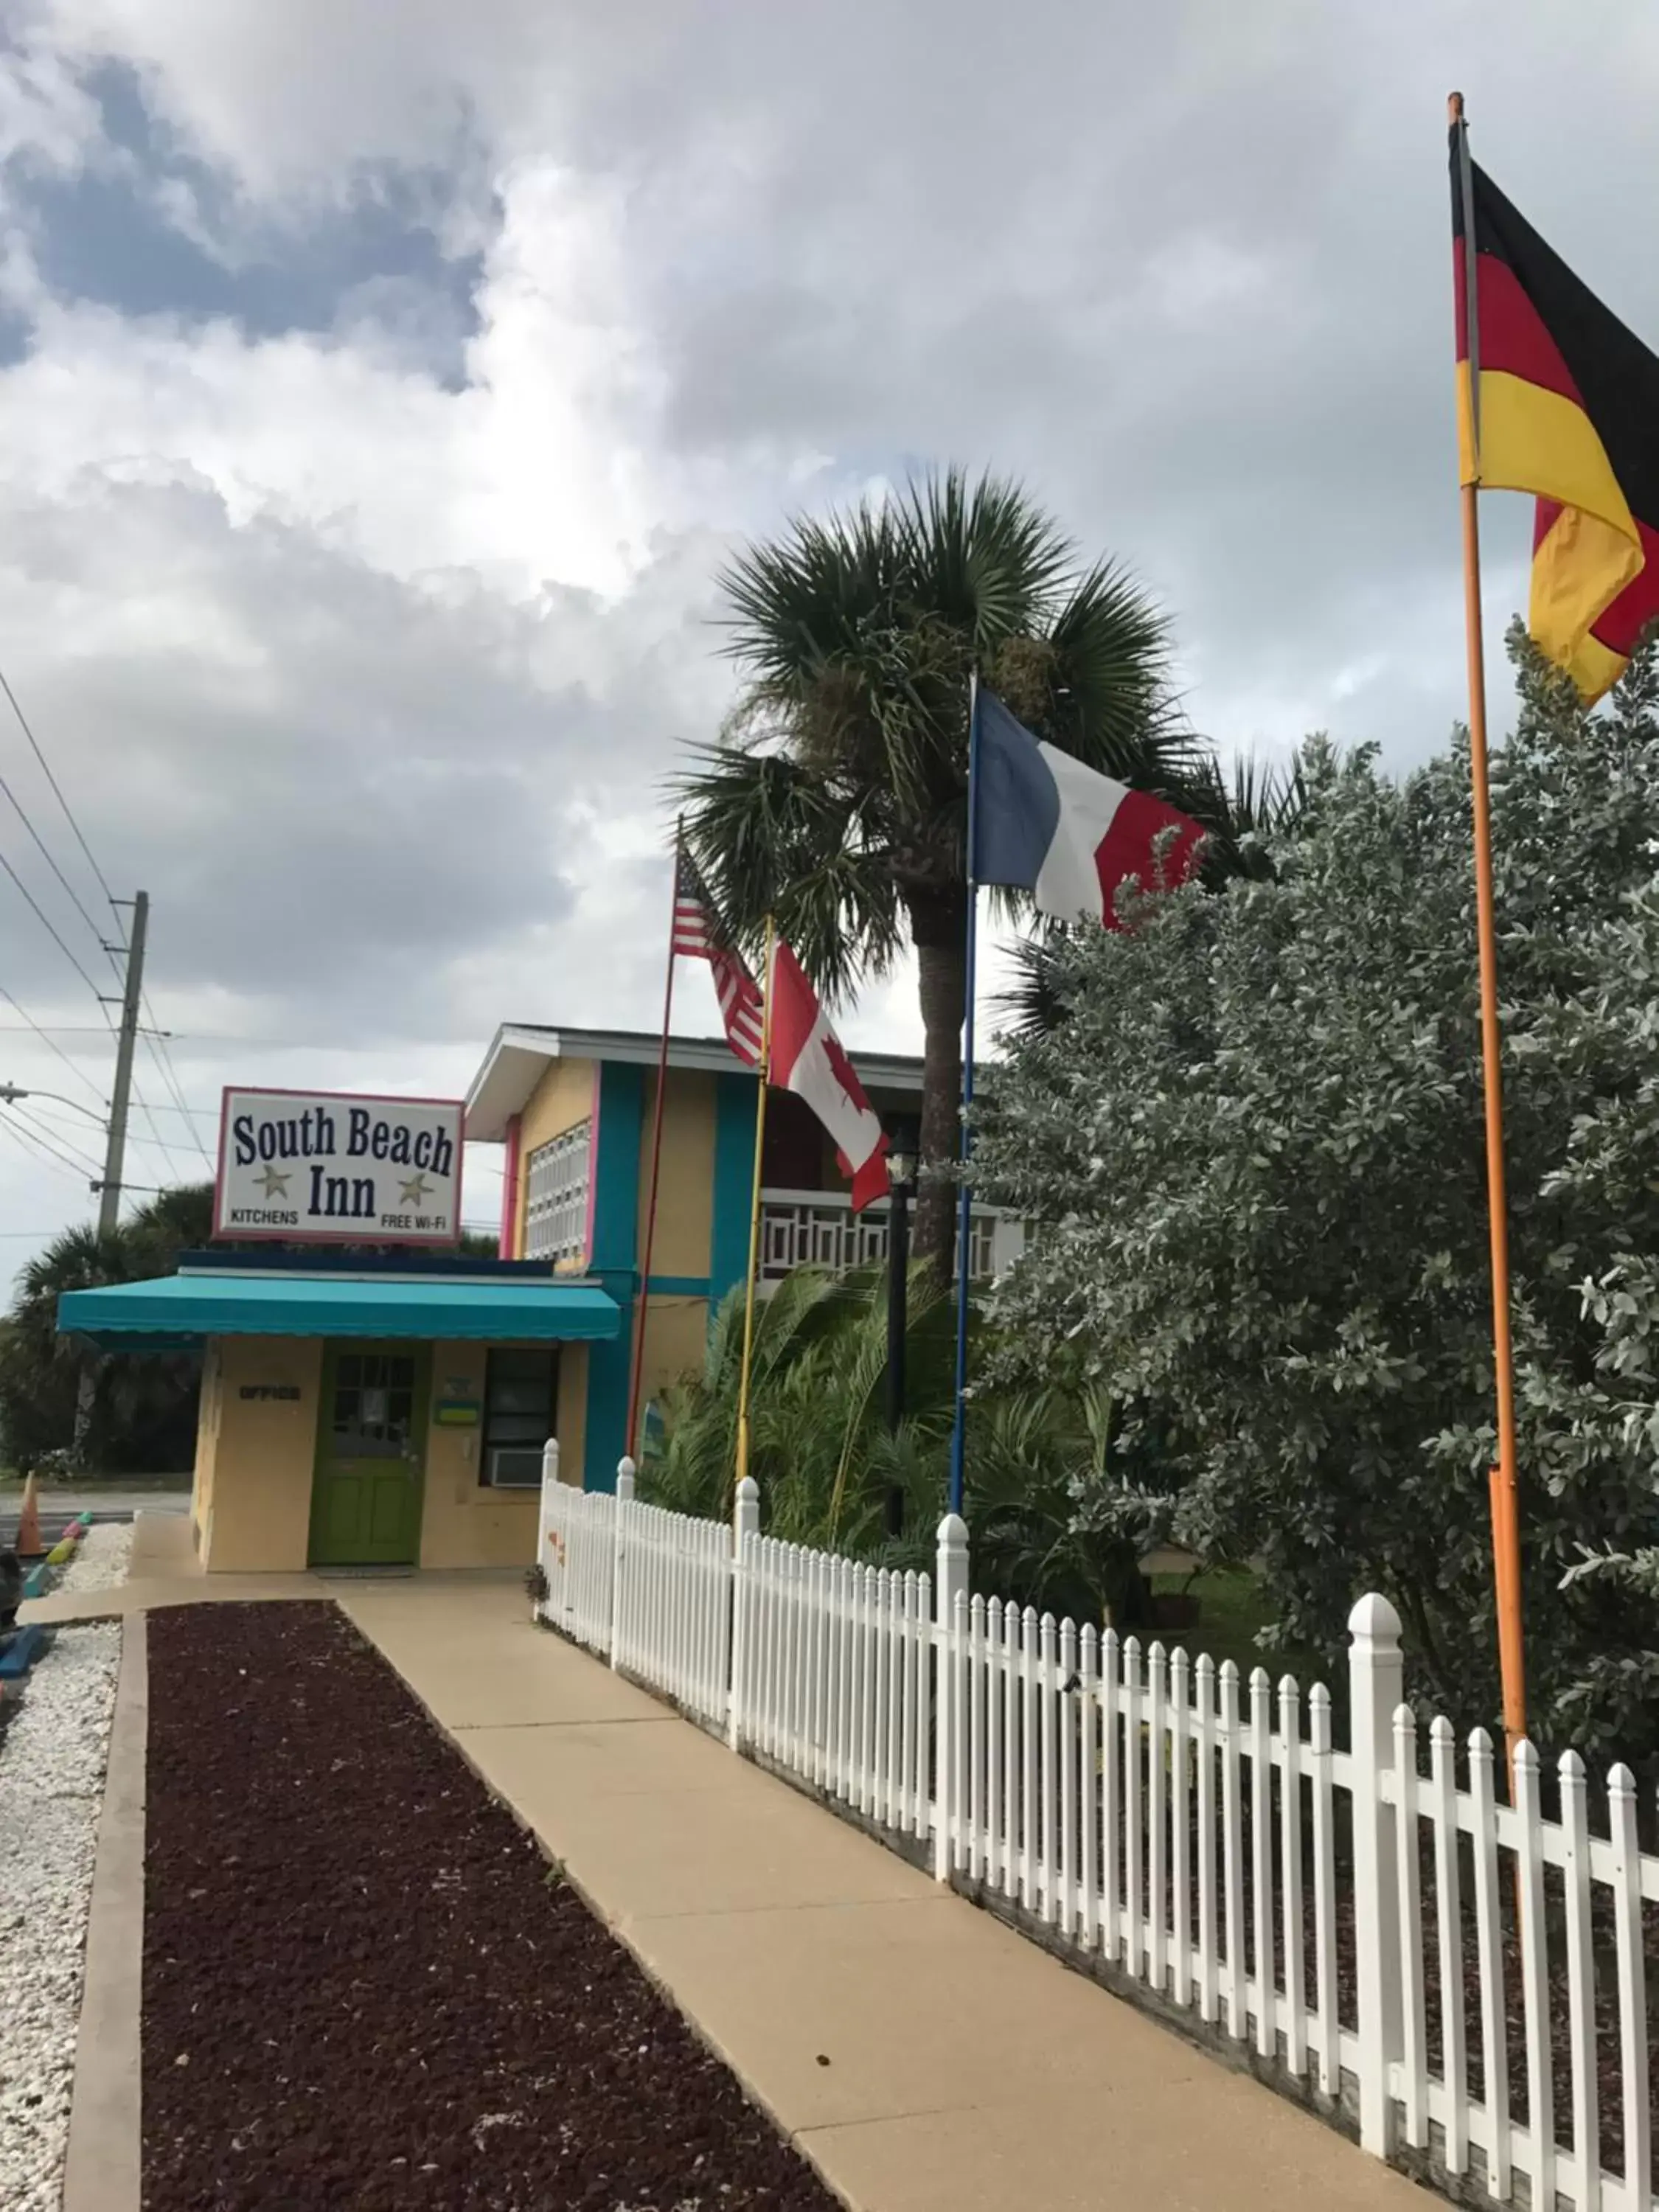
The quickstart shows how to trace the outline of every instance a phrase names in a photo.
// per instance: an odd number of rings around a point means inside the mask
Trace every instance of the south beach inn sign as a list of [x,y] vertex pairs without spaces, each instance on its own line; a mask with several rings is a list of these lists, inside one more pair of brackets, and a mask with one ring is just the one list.
[[235,1240],[278,1239],[289,1242],[367,1242],[437,1246],[455,1244],[460,1234],[462,1108],[459,1102],[227,1088],[223,1097],[214,1234]]

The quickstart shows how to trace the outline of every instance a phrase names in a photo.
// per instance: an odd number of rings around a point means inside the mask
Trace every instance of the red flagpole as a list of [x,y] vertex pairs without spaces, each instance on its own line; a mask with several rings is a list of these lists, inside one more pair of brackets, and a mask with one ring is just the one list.
[[637,1455],[639,1410],[658,1196],[675,961],[674,945],[674,913],[677,907],[682,829],[677,822],[671,895],[671,926],[654,1108],[647,1224],[633,1353],[625,1444],[629,1455]]

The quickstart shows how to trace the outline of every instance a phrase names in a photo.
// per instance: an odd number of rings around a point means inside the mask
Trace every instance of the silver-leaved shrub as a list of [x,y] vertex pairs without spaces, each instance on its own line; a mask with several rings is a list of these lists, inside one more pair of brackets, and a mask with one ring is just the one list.
[[[1060,956],[1059,1025],[1010,1047],[977,1111],[977,1181],[1035,1224],[1027,1256],[994,1298],[1004,1376],[1066,1361],[1115,1403],[1117,1450],[1077,1501],[1079,1520],[1103,1536],[1173,1537],[1215,1559],[1258,1561],[1282,1641],[1337,1652],[1354,1595],[1379,1588],[1401,1611],[1415,1688],[1466,1725],[1498,1713],[1486,1474],[1493,1453],[1492,1345],[1468,750],[1463,743],[1404,781],[1316,739],[1304,749],[1305,811],[1272,842],[1273,878],[1139,902],[1121,932],[1081,934]],[[1493,769],[1530,1710],[1537,1737],[1644,1758],[1659,1753],[1659,666],[1645,651],[1602,708],[1589,717],[1518,637],[1519,726]]]

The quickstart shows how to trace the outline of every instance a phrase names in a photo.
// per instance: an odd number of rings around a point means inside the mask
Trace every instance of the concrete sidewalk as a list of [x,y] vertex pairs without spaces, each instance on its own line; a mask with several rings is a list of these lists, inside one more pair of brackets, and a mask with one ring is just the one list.
[[1162,2029],[550,1633],[532,1626],[520,1589],[421,1579],[327,1588],[728,2063],[849,2203],[866,2212],[1092,2212],[1120,2202],[1164,2211],[1411,2212],[1425,2196],[1309,2116]]
[[125,1582],[107,1589],[83,1591],[60,1589],[21,1605],[18,1618],[21,1625],[59,1626],[78,1621],[118,1619],[158,1607],[194,1602],[325,1597],[331,1593],[319,1578],[307,1572],[210,1576],[203,1571],[194,1550],[188,1513],[145,1509],[135,1516],[133,1544]]

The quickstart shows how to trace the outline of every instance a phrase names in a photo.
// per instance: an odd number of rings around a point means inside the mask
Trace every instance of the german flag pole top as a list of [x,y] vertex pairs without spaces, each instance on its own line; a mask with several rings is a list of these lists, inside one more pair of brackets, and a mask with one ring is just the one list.
[[1461,483],[1531,493],[1537,497],[1528,629],[1546,655],[1571,673],[1586,701],[1599,699],[1620,675],[1644,627],[1659,615],[1659,359],[1602,304],[1544,241],[1467,153],[1467,127],[1456,100],[1450,132]]

